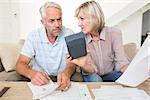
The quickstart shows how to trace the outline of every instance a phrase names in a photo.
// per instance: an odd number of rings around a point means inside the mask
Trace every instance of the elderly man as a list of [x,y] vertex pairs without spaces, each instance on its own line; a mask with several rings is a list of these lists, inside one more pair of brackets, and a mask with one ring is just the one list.
[[[16,65],[16,69],[18,73],[30,79],[32,83],[38,85],[42,85],[46,84],[51,80],[56,77],[57,83],[59,85],[59,89],[62,90],[66,90],[70,85],[70,79],[75,70],[75,65],[71,63],[66,63],[66,58],[65,56],[67,52],[68,54],[67,48],[64,37],[68,35],[74,33],[69,29],[65,28],[62,24],[62,14],[61,7],[57,3],[51,2],[46,2],[40,9],[40,13],[42,18],[41,21],[43,25],[44,26],[30,33],[23,47],[19,58]],[[32,58],[33,62],[33,67],[30,67],[29,64]]]

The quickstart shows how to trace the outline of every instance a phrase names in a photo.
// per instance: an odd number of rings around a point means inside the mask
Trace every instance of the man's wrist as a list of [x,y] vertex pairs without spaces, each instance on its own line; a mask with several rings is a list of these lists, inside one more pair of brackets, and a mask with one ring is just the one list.
[[64,75],[70,78],[71,76],[71,74],[69,70],[65,70],[64,69],[63,74],[66,74]]
[[28,69],[27,78],[31,79],[32,78],[33,70],[32,69]]

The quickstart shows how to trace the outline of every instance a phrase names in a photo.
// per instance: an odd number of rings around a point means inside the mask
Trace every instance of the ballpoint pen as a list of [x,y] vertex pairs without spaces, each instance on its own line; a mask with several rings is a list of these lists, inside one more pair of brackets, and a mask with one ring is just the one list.
[[0,92],[0,97],[2,97],[7,91],[10,87],[4,87]]

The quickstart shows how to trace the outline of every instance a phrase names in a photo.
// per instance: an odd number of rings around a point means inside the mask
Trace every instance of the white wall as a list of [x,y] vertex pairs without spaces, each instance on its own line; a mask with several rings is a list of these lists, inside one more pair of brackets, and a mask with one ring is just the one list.
[[1,0],[0,3],[0,42],[17,42],[20,37],[19,36],[20,32],[19,34],[19,19],[18,21],[19,16],[18,15],[19,11],[17,2],[13,2],[10,0]]
[[148,4],[146,5],[142,8],[137,11],[133,14],[128,17],[116,25],[120,30],[121,28],[121,30],[123,34],[123,43],[125,44],[131,42],[132,42],[136,43],[139,48],[141,46],[141,42],[142,28],[142,18],[143,14],[146,10],[150,9],[150,4]]
[[130,16],[125,20],[120,23],[119,23],[117,27],[120,29],[121,29],[121,30],[123,34],[123,42],[124,44],[132,42],[136,43],[139,47],[140,46],[141,36],[142,21],[142,13],[140,12],[138,12]]
[[20,29],[19,33],[20,31],[20,39],[25,39],[27,37],[28,33],[32,32],[31,31],[35,29],[36,24],[36,20],[35,7],[35,2],[32,0],[21,0],[17,3],[19,3],[20,13],[19,11],[20,16],[19,21]]
[[12,37],[11,28],[12,30],[11,25],[11,16],[12,18],[10,11],[10,1],[8,0],[4,0],[6,1],[0,1],[0,42],[2,42],[6,40],[8,41],[8,40],[12,41]]
[[[63,23],[66,27],[70,28],[75,32],[79,32],[80,30],[80,28],[78,26],[78,22],[76,18],[74,17],[75,9],[82,3],[86,1],[89,1],[87,0],[39,0],[39,2],[36,2],[36,9],[35,9],[37,17],[37,23],[38,21],[37,25],[38,23],[37,28],[40,24],[41,25],[39,21],[40,17],[39,18],[39,13],[38,11],[41,5],[42,5],[47,1],[52,1],[56,2],[62,6],[63,14]],[[115,13],[117,12],[128,4],[132,1],[134,0],[104,0],[106,1],[98,0],[94,0],[100,3],[98,4],[102,5],[101,6],[105,16],[105,19],[107,19]]]
[[[12,32],[9,32],[13,35],[11,37],[12,39],[11,43],[12,42],[19,42],[20,36],[20,25],[19,20],[20,18],[19,11],[20,13],[18,1],[20,0],[12,1],[14,0],[10,0],[11,4],[10,2],[10,8],[9,6],[10,10],[10,15],[11,15],[10,19],[11,17],[10,25],[11,23],[11,28],[13,29],[9,30]],[[10,38],[9,36],[8,40]]]
[[[78,22],[76,18],[74,17],[75,9],[82,3],[89,0],[39,0],[37,3],[37,0],[32,0],[28,1],[22,1],[20,5],[20,23],[21,29],[20,27],[21,33],[21,39],[25,39],[28,33],[35,28],[41,26],[40,18],[39,9],[46,1],[52,1],[56,2],[61,5],[63,13],[63,25],[67,27],[72,29],[75,32],[79,32],[80,30],[80,28],[78,26]],[[115,1],[109,0],[101,1],[99,0],[95,0],[99,2],[102,7],[102,8],[104,11],[104,12],[106,19],[108,18],[114,13],[118,11],[125,6],[130,2],[133,0],[113,0]],[[30,18],[28,18],[29,17],[28,15],[30,14]],[[28,22],[27,18],[30,20]],[[123,2],[120,2],[121,1]]]
[[[5,0],[4,2],[0,1],[0,42],[2,41],[6,42],[7,41],[13,42],[11,41],[18,41],[24,39],[26,39],[27,34],[33,30],[41,25],[40,22],[39,7],[47,1],[53,1],[58,3],[62,6],[63,12],[63,24],[67,27],[71,28],[72,30],[76,32],[80,31],[80,28],[78,27],[78,23],[75,17],[74,16],[75,9],[82,3],[87,0],[37,0]],[[139,25],[141,25],[141,14],[139,17],[139,14],[134,14],[136,15],[132,15],[127,21],[123,22],[121,22],[118,26],[123,32],[123,42],[125,43],[132,42],[136,42],[139,46],[140,38],[140,29],[141,29]],[[119,11],[119,10],[123,8],[131,2],[134,0],[104,0],[106,1],[95,0],[99,2],[102,7],[103,10],[105,15],[105,18],[108,19],[115,13]]]

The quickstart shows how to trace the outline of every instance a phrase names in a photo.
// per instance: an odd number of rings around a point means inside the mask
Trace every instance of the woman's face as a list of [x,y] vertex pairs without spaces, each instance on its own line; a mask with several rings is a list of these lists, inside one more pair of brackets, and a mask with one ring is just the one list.
[[78,25],[81,29],[81,31],[85,33],[85,34],[90,32],[91,28],[90,30],[90,21],[89,17],[81,13],[79,13],[78,18],[78,22],[79,20]]

